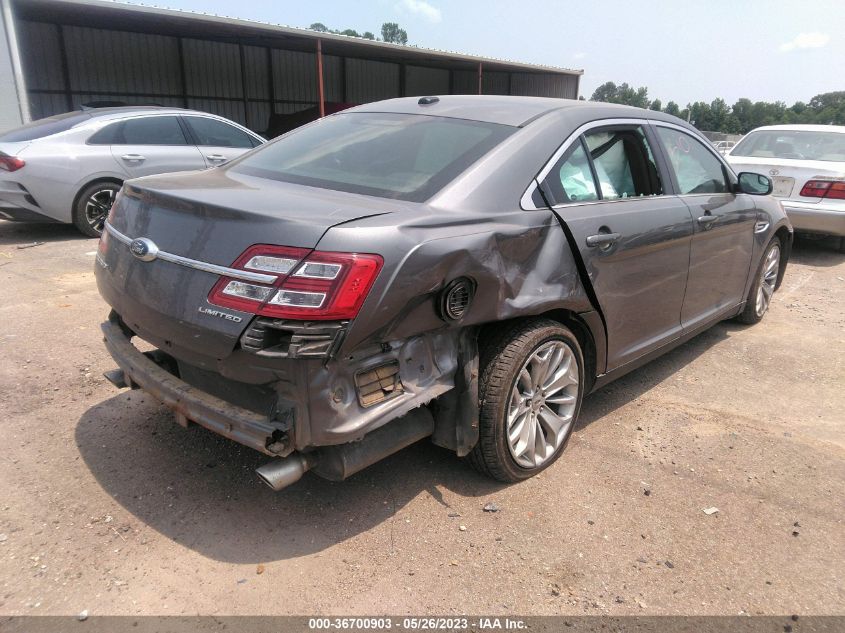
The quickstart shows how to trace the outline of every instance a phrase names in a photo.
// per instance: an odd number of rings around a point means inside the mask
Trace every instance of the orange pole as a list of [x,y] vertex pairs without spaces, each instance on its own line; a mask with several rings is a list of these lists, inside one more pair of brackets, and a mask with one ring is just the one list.
[[324,83],[323,78],[323,64],[321,40],[317,38],[317,75],[319,104],[319,115],[321,118],[325,116]]
[[478,62],[478,95],[482,94],[482,76],[483,78],[482,62]]

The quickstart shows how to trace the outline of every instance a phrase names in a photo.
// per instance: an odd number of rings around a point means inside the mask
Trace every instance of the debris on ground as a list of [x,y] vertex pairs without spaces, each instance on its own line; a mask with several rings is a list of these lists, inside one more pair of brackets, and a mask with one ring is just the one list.
[[715,514],[719,512],[719,509],[716,507],[710,507],[703,509],[704,514],[709,515]]
[[674,565],[671,561],[668,560],[664,562],[664,564],[665,566],[670,569],[674,569],[675,566]]
[[17,249],[21,250],[22,249],[26,249],[39,246],[45,244],[45,242],[41,241],[43,242],[35,242],[19,245],[18,244]]
[[258,564],[256,570],[256,574],[259,574],[257,575],[263,574],[265,570],[265,566],[262,564]]
[[467,530],[466,526],[464,525],[460,525],[459,528],[459,530],[463,532]]
[[490,502],[486,504],[485,504],[483,508],[484,513],[485,512],[494,513],[499,511],[500,509],[499,507],[496,503]]
[[84,621],[88,619],[88,617],[89,613],[87,609],[80,612],[77,617],[78,621]]

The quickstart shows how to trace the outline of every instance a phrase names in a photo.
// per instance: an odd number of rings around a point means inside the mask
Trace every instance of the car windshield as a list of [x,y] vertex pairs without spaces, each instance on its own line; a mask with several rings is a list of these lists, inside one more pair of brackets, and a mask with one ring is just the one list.
[[336,190],[411,201],[421,201],[429,198],[492,148],[517,129],[510,126],[457,119],[417,115],[380,113],[346,113],[332,116],[293,132],[233,163],[231,171],[277,180]]
[[731,156],[740,156],[762,158],[777,158],[824,161],[845,162],[845,133],[816,131],[772,130],[750,132],[744,139],[737,144],[731,152]]
[[76,111],[53,116],[37,120],[0,135],[0,142],[17,142],[34,140],[69,130],[74,126],[91,118],[89,113]]

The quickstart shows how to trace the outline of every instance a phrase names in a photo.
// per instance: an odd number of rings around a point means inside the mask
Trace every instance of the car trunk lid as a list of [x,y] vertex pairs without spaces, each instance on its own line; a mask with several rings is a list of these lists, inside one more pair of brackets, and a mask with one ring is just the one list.
[[[147,340],[177,356],[201,355],[220,360],[231,353],[254,315],[208,303],[209,292],[222,275],[208,266],[230,267],[240,254],[253,244],[270,244],[313,249],[327,229],[351,220],[395,211],[390,201],[250,177],[217,169],[195,174],[172,175],[129,181],[114,206],[109,225],[112,231],[101,243],[97,266],[97,278],[101,293],[129,326]],[[160,253],[149,261],[132,254],[131,240],[148,239]]]
[[815,179],[840,179],[845,178],[845,164],[828,161],[814,161],[765,157],[727,156],[730,163],[736,173],[746,171],[758,173],[768,176],[773,182],[772,196],[785,199],[789,198],[798,199],[804,203],[818,203],[821,198],[805,197],[800,197],[800,192],[807,181]]

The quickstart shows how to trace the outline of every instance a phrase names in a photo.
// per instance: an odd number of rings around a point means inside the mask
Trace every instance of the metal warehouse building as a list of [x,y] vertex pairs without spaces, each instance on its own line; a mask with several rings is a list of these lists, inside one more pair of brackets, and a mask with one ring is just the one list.
[[311,108],[320,114],[341,107],[394,97],[436,94],[506,94],[577,98],[581,72],[393,44],[245,20],[99,0],[1,0],[3,27],[0,46],[0,130],[96,102],[144,103],[199,109],[227,117],[263,134],[269,129],[272,113],[287,114]]

